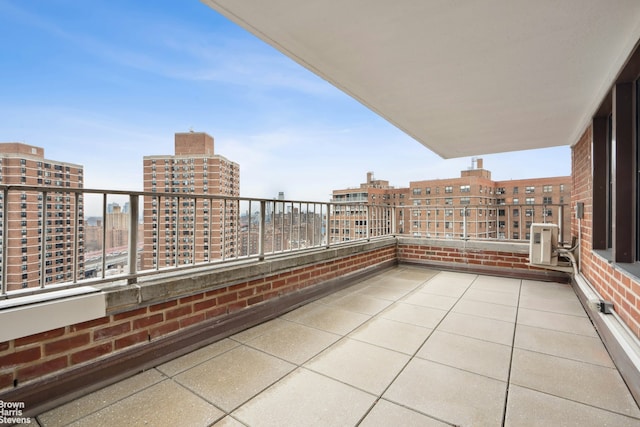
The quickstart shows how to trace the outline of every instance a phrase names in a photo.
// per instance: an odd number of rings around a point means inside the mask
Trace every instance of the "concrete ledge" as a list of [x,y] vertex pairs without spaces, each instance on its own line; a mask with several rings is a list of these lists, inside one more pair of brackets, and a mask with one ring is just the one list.
[[138,283],[130,285],[122,283],[105,285],[101,288],[106,298],[107,314],[114,314],[142,306],[160,303],[168,300],[222,288],[272,275],[285,273],[303,267],[330,261],[387,247],[394,247],[397,239],[389,237],[367,242],[357,242],[329,248],[317,249],[274,256],[262,261],[250,260],[234,262],[214,268],[207,266],[178,273],[174,272],[160,273],[147,280],[142,280]]

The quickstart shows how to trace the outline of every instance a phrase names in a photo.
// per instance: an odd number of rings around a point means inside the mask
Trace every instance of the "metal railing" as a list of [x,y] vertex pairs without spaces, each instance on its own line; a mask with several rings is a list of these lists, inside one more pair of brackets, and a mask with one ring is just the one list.
[[262,260],[266,257],[314,248],[322,248],[391,234],[387,219],[393,215],[389,207],[366,207],[373,228],[362,234],[343,239],[330,237],[330,223],[334,215],[341,215],[344,205],[320,202],[264,199],[185,193],[169,193],[10,185],[2,185],[1,190],[2,234],[0,238],[1,264],[0,296],[7,296],[124,279],[133,284],[139,277],[169,270],[182,269],[248,259]]
[[563,205],[475,206],[397,206],[265,199],[186,193],[164,193],[11,185],[1,185],[2,224],[0,243],[0,296],[4,297],[117,280],[135,283],[139,277],[180,269],[222,264],[240,260],[262,260],[268,257],[316,248],[323,248],[392,235],[458,239],[529,239],[524,230],[528,222],[553,222],[563,226]]
[[415,237],[480,240],[485,239],[510,240],[529,240],[529,230],[532,223],[553,223],[559,225],[559,237],[562,242],[569,242],[569,228],[564,226],[570,221],[569,212],[564,204],[505,204],[455,205],[451,204],[435,206],[405,206],[397,208],[397,215],[400,219],[398,226],[399,234],[411,235]]

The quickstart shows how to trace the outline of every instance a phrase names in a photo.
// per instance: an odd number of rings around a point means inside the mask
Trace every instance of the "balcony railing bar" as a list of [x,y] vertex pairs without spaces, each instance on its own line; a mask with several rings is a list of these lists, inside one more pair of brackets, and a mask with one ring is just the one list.
[[[49,192],[45,191],[41,194],[43,195],[43,200],[41,214],[42,214],[41,229],[40,236],[41,234],[41,248],[46,248],[48,235],[47,230],[47,220],[48,216],[47,203],[48,193]],[[39,286],[42,290],[45,286],[46,278],[46,268],[47,256],[41,256],[40,263]],[[4,217],[3,221],[8,221],[8,219]],[[5,199],[5,203],[8,203],[8,199]],[[3,251],[7,250],[3,246]],[[2,267],[8,267],[6,264]],[[53,242],[52,245],[56,245]]]
[[[79,204],[80,194],[78,193],[74,193],[74,222],[73,245],[72,253],[76,254],[76,253],[80,252],[79,241],[80,225],[84,223],[84,218],[80,218],[80,202]],[[79,271],[79,256],[73,256],[72,264],[72,280],[74,284],[78,282],[78,277],[83,273]],[[43,216],[43,222],[46,222],[46,217]],[[43,205],[47,205],[44,202]],[[82,229],[84,230],[84,226]],[[46,197],[45,200],[46,203]],[[42,282],[42,276],[41,279]]]
[[1,239],[2,243],[2,264],[0,267],[1,271],[0,292],[1,296],[5,296],[7,292],[7,262],[8,252],[5,247],[5,245],[8,240],[8,226],[9,204],[9,197],[8,199],[9,190],[6,186],[3,190],[3,210],[2,233]]
[[[106,276],[106,245],[105,247],[106,239],[106,221],[102,220],[102,225],[101,232],[102,236],[101,261],[101,277],[104,279]],[[102,206],[102,218],[105,219],[107,214],[107,198],[108,194],[104,192],[102,199],[103,199]]]

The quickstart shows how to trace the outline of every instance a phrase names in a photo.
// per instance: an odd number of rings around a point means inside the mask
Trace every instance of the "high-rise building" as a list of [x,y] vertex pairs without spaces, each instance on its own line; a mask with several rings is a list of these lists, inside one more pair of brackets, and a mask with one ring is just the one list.
[[460,177],[454,178],[427,180],[410,182],[410,199],[411,208],[408,233],[416,237],[518,239],[529,240],[529,229],[532,223],[560,223],[564,224],[562,240],[566,241],[569,235],[570,221],[570,210],[568,206],[571,192],[571,177],[567,176],[500,181],[492,180],[490,171],[483,168],[483,159],[477,159],[470,169],[461,171]]
[[144,247],[142,261],[143,269],[195,263],[236,256],[237,250],[235,239],[237,227],[236,220],[238,209],[237,203],[219,198],[206,199],[189,197],[198,194],[238,197],[240,191],[239,165],[219,155],[214,154],[214,139],[204,132],[175,133],[175,154],[144,156],[144,191],[158,193],[158,197],[144,197]]
[[[403,206],[408,203],[409,195],[409,188],[395,188],[389,185],[388,181],[375,179],[373,172],[367,172],[367,183],[363,183],[357,188],[333,190],[332,202],[343,206],[335,206],[331,214],[330,227],[329,233],[331,242],[346,241],[371,236],[388,234],[391,230],[391,224],[395,217],[384,206]],[[402,234],[404,223],[403,213],[400,209],[399,215],[395,216],[396,230]]]
[[[492,180],[490,171],[483,168],[483,159],[475,159],[470,169],[462,170],[459,177],[416,181],[410,182],[409,188],[394,188],[389,186],[387,181],[374,180],[372,172],[367,174],[367,182],[354,189],[334,190],[332,202],[345,205],[336,208],[332,217],[330,234],[333,242],[365,237],[368,229],[369,236],[376,236],[376,211],[378,217],[385,214],[384,206],[406,206],[406,209],[395,209],[396,231],[400,234],[409,234],[415,237],[456,238],[529,239],[529,229],[532,223],[563,223],[561,239],[565,242],[569,240],[571,177],[567,176],[500,181]],[[391,223],[389,219],[383,219],[385,224]]]
[[[11,143],[0,143],[0,183],[7,185],[22,185],[36,187],[42,186],[59,188],[61,190],[45,192],[29,190],[22,191],[14,189],[8,193],[6,201],[0,193],[0,203],[8,203],[7,234],[2,237],[2,250],[6,252],[7,265],[3,266],[2,273],[6,275],[8,290],[41,286],[41,280],[44,285],[73,280],[74,257],[78,256],[76,278],[83,278],[84,272],[83,239],[83,196],[74,194],[66,189],[83,187],[83,167],[75,164],[45,159],[43,148],[20,143]],[[74,238],[76,218],[79,225],[77,239]],[[40,276],[44,270],[44,279]]]
[[105,248],[119,248],[126,247],[128,243],[129,222],[130,222],[129,214],[122,211],[122,209],[120,205],[116,203],[111,204],[111,212],[108,212],[105,219],[105,238],[106,236]]

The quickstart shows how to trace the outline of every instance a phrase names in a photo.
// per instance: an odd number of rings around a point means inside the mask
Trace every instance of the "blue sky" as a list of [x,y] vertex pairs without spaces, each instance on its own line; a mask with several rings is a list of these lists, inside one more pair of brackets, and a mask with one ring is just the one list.
[[[327,201],[333,189],[359,186],[369,170],[399,188],[417,180],[454,177],[472,164],[470,158],[443,160],[346,95],[196,0],[133,1],[129,0],[0,0],[0,142],[16,141],[44,147],[46,158],[80,164],[85,167],[85,188],[142,190],[142,160],[144,155],[173,154],[173,133],[192,130],[207,132],[215,138],[215,152],[240,163],[242,196],[273,198],[282,190],[289,199]],[[497,180],[564,175],[570,175],[570,149],[566,147],[484,156],[484,164]]]

